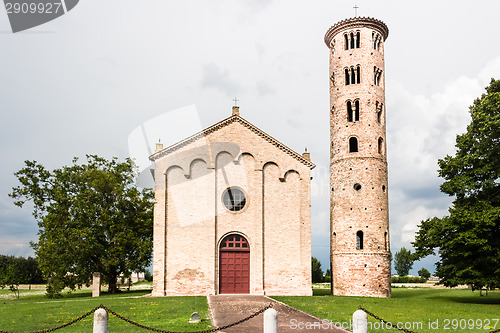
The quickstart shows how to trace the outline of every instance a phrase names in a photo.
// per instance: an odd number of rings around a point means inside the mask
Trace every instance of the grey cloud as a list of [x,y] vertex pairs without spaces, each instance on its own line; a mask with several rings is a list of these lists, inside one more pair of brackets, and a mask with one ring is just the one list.
[[257,83],[257,90],[259,94],[261,96],[273,94],[275,91],[275,90],[272,85],[271,85],[265,81],[260,81],[258,82]]
[[218,90],[230,97],[235,96],[241,89],[240,85],[234,80],[230,78],[229,72],[220,68],[219,66],[213,63],[210,63],[203,65],[202,70],[201,88],[210,88]]

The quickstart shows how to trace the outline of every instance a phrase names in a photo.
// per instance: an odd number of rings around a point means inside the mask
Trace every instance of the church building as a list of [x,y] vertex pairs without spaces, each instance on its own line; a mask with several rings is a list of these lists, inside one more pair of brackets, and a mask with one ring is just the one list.
[[171,146],[165,148],[159,143],[150,158],[154,162],[155,194],[154,221],[153,296],[227,294],[285,295],[312,295],[311,280],[311,171],[315,166],[310,160],[309,153],[297,153],[239,116],[239,109],[236,105],[231,116]]

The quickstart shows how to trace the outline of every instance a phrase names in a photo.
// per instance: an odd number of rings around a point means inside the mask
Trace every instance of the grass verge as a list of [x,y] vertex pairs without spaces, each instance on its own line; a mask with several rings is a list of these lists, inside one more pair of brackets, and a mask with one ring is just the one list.
[[[151,291],[134,291],[121,293],[114,295],[104,294],[98,298],[91,298],[91,290],[81,290],[70,294],[64,293],[64,298],[52,300],[34,292],[30,295],[27,293],[18,300],[9,298],[0,298],[0,330],[19,332],[33,331],[53,328],[69,322],[91,310],[98,305],[102,304],[124,317],[141,324],[164,330],[181,331],[197,331],[211,328],[207,301],[205,296],[177,297],[140,297]],[[123,321],[110,314],[109,319],[109,332],[144,332],[144,330]],[[61,332],[92,332],[93,314],[81,321],[61,330]],[[189,324],[188,321],[191,315],[195,311],[200,313],[203,322],[196,324]]]
[[[318,317],[334,322],[346,323],[344,327],[348,328],[353,312],[357,310],[358,304],[382,318],[395,324],[400,323],[406,328],[421,333],[452,332],[487,332],[500,328],[500,291],[489,292],[487,297],[480,297],[478,291],[473,293],[469,290],[437,289],[426,288],[416,289],[397,288],[392,290],[392,298],[348,297],[329,295],[329,289],[314,289],[315,297],[303,297],[299,296],[289,297],[280,296],[272,298]],[[381,328],[374,319],[369,317],[369,331],[378,332],[397,332],[393,329]]]

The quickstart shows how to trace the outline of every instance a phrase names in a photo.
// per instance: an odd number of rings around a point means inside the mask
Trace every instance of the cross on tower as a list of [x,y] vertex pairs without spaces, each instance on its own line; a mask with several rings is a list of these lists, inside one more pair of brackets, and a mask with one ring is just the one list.
[[353,8],[355,9],[355,17],[357,17],[357,9],[359,9],[359,8],[356,4]]
[[234,106],[237,106],[238,99],[235,97],[233,100],[235,104]]

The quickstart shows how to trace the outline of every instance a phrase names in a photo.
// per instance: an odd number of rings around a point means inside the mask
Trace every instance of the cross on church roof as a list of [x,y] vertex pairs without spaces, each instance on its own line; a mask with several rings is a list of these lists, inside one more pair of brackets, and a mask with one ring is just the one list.
[[359,9],[359,8],[356,4],[353,8],[355,9],[355,17],[359,16],[357,14],[357,9]]
[[237,106],[238,99],[235,97],[233,100],[235,104],[234,106]]

